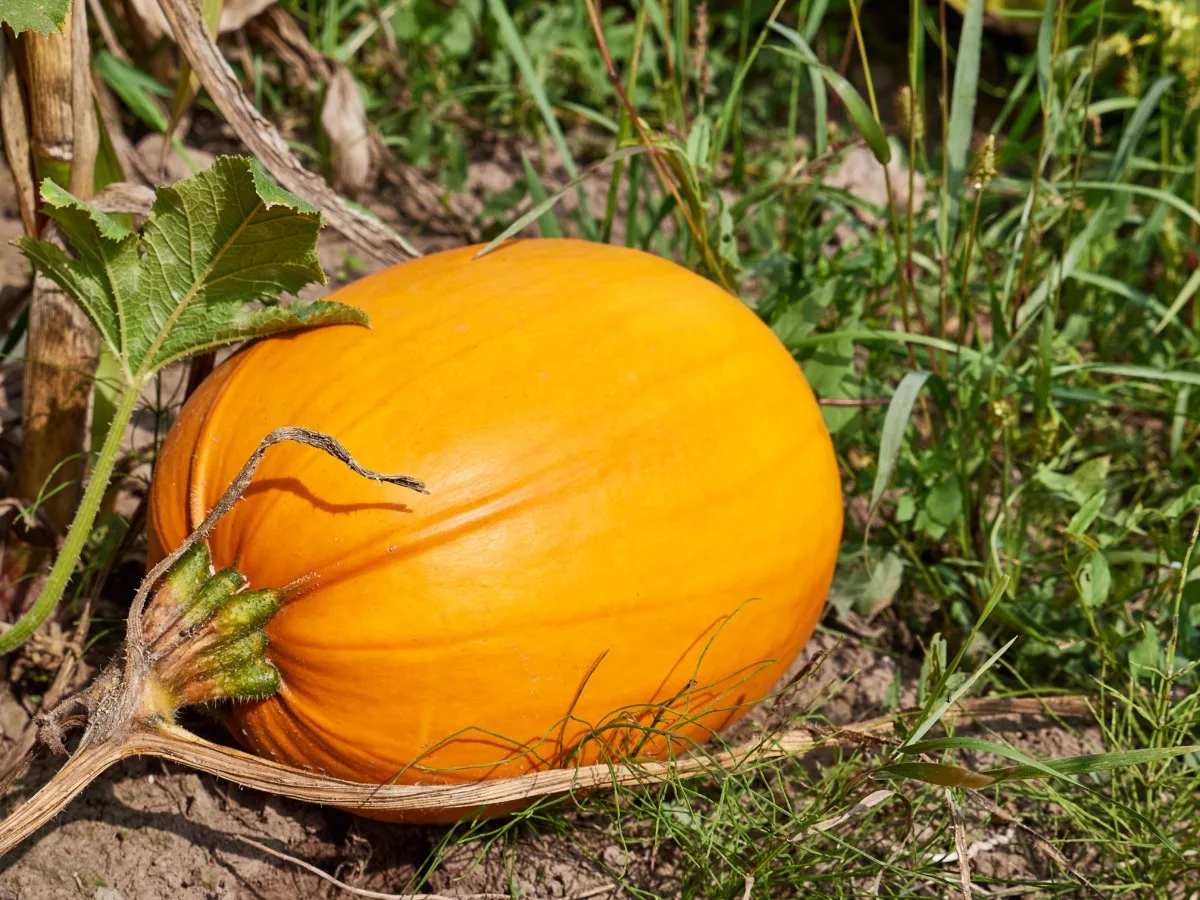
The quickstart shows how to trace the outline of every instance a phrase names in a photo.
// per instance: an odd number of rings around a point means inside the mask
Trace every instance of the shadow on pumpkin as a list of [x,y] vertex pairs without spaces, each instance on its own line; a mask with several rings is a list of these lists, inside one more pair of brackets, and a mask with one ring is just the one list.
[[413,509],[401,502],[389,501],[349,502],[334,502],[317,495],[299,479],[294,477],[258,478],[245,490],[243,500],[253,499],[258,494],[273,491],[279,491],[292,494],[318,509],[334,514],[345,514],[369,510],[384,510],[402,513],[412,513]]

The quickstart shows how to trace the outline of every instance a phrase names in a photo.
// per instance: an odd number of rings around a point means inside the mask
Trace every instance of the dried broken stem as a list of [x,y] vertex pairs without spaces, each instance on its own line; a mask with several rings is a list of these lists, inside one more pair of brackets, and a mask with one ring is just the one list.
[[0,825],[0,856],[7,853],[64,808],[105,769],[126,756],[123,745],[115,743],[99,743],[72,756],[36,794],[11,813]]
[[160,0],[160,4],[178,43],[199,80],[241,140],[283,186],[322,211],[335,229],[383,263],[396,263],[422,254],[405,239],[385,225],[351,206],[321,178],[302,167],[276,129],[253,105],[244,93],[236,76],[205,26],[198,5],[186,0]]
[[[729,771],[748,764],[788,758],[825,748],[860,745],[863,737],[889,732],[896,720],[911,713],[895,714],[856,724],[846,731],[832,729],[828,734],[800,727],[777,735],[761,737],[727,751],[660,762],[603,763],[575,768],[555,769],[483,782],[442,785],[369,785],[331,778],[280,764],[207,742],[178,727],[140,735],[125,755],[150,755],[174,761],[247,787],[299,800],[360,810],[419,811],[436,810],[470,812],[484,808],[579,792],[651,785],[678,778],[694,777]],[[1062,716],[1088,715],[1090,708],[1082,697],[1063,697],[1044,700],[995,700],[991,698],[964,702],[950,711],[943,721],[950,722],[1009,715],[1046,713]]]
[[0,28],[0,125],[6,158],[12,174],[17,201],[26,234],[36,237],[38,232],[36,216],[36,189],[32,166],[27,103],[20,81],[8,33]]

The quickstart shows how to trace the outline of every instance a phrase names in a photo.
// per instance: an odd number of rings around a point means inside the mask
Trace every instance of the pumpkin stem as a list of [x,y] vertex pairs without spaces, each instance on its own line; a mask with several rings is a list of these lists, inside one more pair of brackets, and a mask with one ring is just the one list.
[[211,570],[207,545],[197,543],[175,564],[148,609],[142,625],[144,664],[149,670],[141,713],[148,723],[172,722],[180,707],[226,699],[257,699],[273,695],[279,686],[278,672],[265,656],[267,640],[263,627],[280,608],[283,592],[273,589],[244,591],[245,579],[236,569],[226,568],[200,580],[194,574],[201,564]]

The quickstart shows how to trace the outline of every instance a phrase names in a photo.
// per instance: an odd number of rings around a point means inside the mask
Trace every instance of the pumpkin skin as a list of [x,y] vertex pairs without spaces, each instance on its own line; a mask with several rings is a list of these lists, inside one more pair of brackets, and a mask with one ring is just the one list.
[[334,435],[368,468],[423,478],[428,496],[363,479],[318,451],[289,443],[269,449],[244,499],[221,521],[210,540],[215,565],[239,567],[253,588],[307,583],[268,625],[269,656],[281,673],[282,689],[268,700],[233,705],[226,721],[236,739],[260,755],[358,782],[451,783],[509,776],[556,765],[591,763],[631,754],[657,757],[692,746],[739,718],[777,682],[812,633],[832,577],[842,530],[841,485],[830,439],[815,400],[793,358],[749,309],[701,276],[639,251],[571,240],[512,241],[476,261],[474,246],[431,255],[362,279],[332,295],[369,313],[372,327],[336,326],[261,341],[222,364],[187,402],[161,450],[149,500],[152,562],[200,522],[265,435],[280,425],[304,426]]

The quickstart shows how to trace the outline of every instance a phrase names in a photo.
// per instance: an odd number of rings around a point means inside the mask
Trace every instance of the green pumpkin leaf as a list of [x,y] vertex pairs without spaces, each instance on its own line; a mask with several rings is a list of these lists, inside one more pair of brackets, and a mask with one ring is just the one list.
[[319,211],[277,186],[256,163],[243,158],[223,157],[196,176],[159,189],[150,215],[140,234],[48,181],[41,187],[46,209],[75,252],[74,258],[50,243],[24,238],[20,246],[36,265],[78,302],[98,329],[126,384],[138,384],[170,362],[226,344],[290,330],[337,323],[366,323],[363,312],[333,301],[273,306],[279,295],[326,279],[317,258],[316,241],[322,222]]
[[25,31],[31,31],[44,34],[55,33],[61,29],[69,8],[70,0],[7,0],[0,14],[0,21],[8,25],[18,35]]

